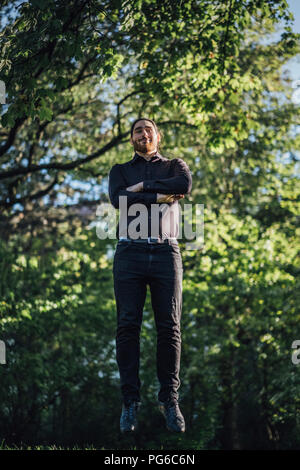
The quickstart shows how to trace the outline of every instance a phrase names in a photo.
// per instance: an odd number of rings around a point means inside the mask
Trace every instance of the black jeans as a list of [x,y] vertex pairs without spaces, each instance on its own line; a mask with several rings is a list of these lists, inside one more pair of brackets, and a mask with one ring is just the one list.
[[160,385],[158,400],[163,401],[170,399],[178,400],[178,389],[180,385],[179,373],[180,369],[181,343],[181,336],[180,325],[182,305],[182,277],[183,271],[181,254],[177,240],[173,240],[170,244],[153,244],[118,241],[115,253],[113,266],[114,284],[117,312],[116,355],[120,376],[122,394],[124,402],[130,399],[140,400],[140,389],[141,383],[139,377],[140,351],[140,332],[147,289],[147,284],[149,284],[157,334],[157,374]]

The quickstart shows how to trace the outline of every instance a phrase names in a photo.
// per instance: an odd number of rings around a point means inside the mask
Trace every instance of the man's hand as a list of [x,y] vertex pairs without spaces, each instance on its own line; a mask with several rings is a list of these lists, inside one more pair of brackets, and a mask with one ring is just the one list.
[[140,182],[134,185],[130,186],[126,188],[127,191],[138,192],[143,191],[143,182],[144,181]]
[[171,203],[184,197],[184,194],[165,194],[157,193],[157,202],[160,203]]

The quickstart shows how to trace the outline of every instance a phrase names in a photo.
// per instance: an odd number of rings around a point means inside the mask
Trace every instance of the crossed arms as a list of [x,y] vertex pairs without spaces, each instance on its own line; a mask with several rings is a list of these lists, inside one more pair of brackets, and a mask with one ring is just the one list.
[[177,158],[174,167],[174,176],[170,178],[149,180],[145,180],[127,188],[122,172],[121,172],[121,164],[115,164],[111,169],[109,175],[109,197],[112,204],[115,208],[119,209],[119,196],[127,196],[127,205],[129,206],[135,203],[141,203],[147,206],[159,202],[172,202],[183,197],[191,192],[192,184],[192,178],[187,164],[181,158]]

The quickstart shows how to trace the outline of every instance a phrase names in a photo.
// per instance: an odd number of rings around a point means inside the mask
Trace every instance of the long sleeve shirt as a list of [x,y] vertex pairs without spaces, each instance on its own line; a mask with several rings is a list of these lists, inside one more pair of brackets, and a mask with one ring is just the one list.
[[[173,237],[177,238],[179,234],[179,207],[177,200],[171,203],[157,203],[157,193],[166,194],[190,194],[192,186],[192,177],[187,164],[180,158],[169,160],[157,152],[149,161],[136,153],[131,161],[121,164],[115,164],[111,169],[109,175],[109,195],[110,201],[115,208],[120,210],[120,221],[117,227],[117,238],[123,237],[128,238],[138,238],[157,237],[168,238]],[[126,188],[142,181],[144,182],[144,186],[143,190],[139,192],[127,191]],[[138,211],[139,215],[133,215],[130,209],[132,205],[137,203],[142,204],[143,208],[142,213],[138,207]],[[130,236],[130,226],[136,228],[136,232],[141,235]],[[131,223],[138,218],[140,222],[137,225]],[[126,197],[121,201],[120,196]],[[126,199],[126,208],[124,203]]]

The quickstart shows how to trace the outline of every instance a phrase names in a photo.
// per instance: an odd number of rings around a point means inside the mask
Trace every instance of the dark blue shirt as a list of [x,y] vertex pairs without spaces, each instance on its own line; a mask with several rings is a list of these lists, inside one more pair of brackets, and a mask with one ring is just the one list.
[[[112,204],[116,209],[120,209],[119,202],[119,196],[127,196],[127,210],[134,204],[138,203],[143,204],[143,212],[148,221],[148,228],[147,233],[141,233],[137,238],[145,238],[148,236],[168,238],[173,237],[177,238],[179,234],[179,207],[177,200],[171,203],[157,203],[157,193],[166,194],[190,194],[192,186],[192,177],[188,166],[181,158],[167,159],[157,152],[149,161],[136,153],[131,161],[121,164],[115,164],[111,169],[109,175],[109,197]],[[128,232],[128,225],[142,213],[138,210],[136,215],[128,215],[129,210],[125,215],[120,210],[120,221],[117,228],[117,237],[133,238]],[[140,192],[127,191],[126,188],[142,181],[144,182],[144,189]],[[155,219],[153,216],[151,220],[151,205],[155,205],[159,215],[159,221],[156,225],[150,221]],[[122,222],[122,216],[126,215],[127,221],[125,225]],[[141,223],[137,228],[137,232],[142,230]],[[158,232],[152,230],[159,225]]]

